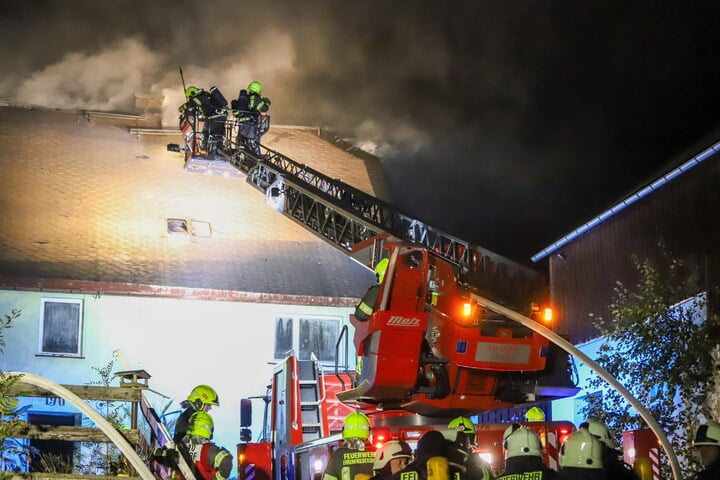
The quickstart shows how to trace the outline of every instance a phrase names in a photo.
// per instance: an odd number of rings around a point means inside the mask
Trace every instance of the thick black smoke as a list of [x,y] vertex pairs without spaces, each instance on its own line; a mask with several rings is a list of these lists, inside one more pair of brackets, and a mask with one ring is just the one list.
[[167,124],[174,124],[182,93],[178,65],[182,65],[187,82],[204,87],[216,84],[230,99],[251,80],[261,80],[272,104],[273,123],[327,125],[372,147],[381,156],[395,204],[449,232],[522,261],[658,173],[658,169],[699,142],[718,127],[720,69],[717,28],[720,6],[718,2],[590,2],[532,1],[500,2],[489,0],[447,2],[403,1],[190,1],[186,0],[26,1],[0,5],[1,58],[0,95],[12,102],[71,108],[130,110],[135,92],[154,92],[166,95]]

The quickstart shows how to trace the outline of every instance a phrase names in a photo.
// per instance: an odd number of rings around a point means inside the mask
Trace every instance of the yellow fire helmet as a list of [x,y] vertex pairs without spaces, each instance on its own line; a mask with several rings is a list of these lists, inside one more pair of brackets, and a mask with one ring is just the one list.
[[214,425],[212,418],[208,413],[201,411],[197,411],[191,415],[188,424],[187,434],[197,436],[206,439],[211,439],[213,435]]
[[367,416],[360,412],[354,412],[346,416],[343,425],[342,436],[344,440],[355,438],[365,440],[370,437],[370,422]]

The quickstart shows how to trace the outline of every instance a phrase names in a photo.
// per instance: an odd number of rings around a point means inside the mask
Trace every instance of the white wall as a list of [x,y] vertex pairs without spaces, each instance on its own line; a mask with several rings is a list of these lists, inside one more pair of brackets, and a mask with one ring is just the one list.
[[[179,404],[196,384],[209,384],[217,390],[220,398],[220,407],[214,407],[210,412],[215,422],[215,441],[229,449],[235,456],[235,446],[239,440],[239,406],[241,397],[265,394],[272,372],[275,318],[302,315],[340,317],[346,324],[352,309],[344,307],[300,306],[170,299],[162,298],[74,295],[34,292],[0,291],[0,316],[14,308],[22,310],[22,316],[14,321],[13,327],[4,331],[6,341],[5,354],[0,356],[0,369],[6,371],[25,371],[47,377],[61,384],[86,384],[99,378],[92,367],[103,368],[118,352],[118,361],[112,371],[143,369],[152,375],[149,387],[173,399],[172,411],[178,409]],[[37,352],[41,298],[83,298],[84,305],[83,358],[68,358],[37,356]],[[253,404],[253,438],[258,434],[262,423],[262,401]],[[42,399],[27,399],[24,403],[33,403],[33,411],[50,411],[63,409],[44,405]],[[150,391],[147,396],[158,410],[168,401]]]
[[[587,385],[588,379],[595,375],[590,368],[580,361],[576,360],[576,364],[579,381],[577,386],[581,389],[575,396],[553,401],[552,404],[552,418],[557,421],[564,420],[574,423],[576,426],[586,420],[579,412],[580,408],[585,405],[582,398],[589,394],[596,392],[598,390],[588,390]],[[599,348],[604,341],[600,338],[577,346],[580,350],[591,359],[596,359]]]

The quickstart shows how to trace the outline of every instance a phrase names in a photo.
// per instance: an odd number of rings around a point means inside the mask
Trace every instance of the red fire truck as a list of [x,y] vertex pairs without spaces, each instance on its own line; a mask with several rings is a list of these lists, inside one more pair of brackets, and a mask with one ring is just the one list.
[[[353,345],[357,360],[352,367],[338,358],[349,353],[350,329],[344,328],[337,340],[335,370],[324,368],[316,359],[290,356],[276,367],[266,400],[267,413],[259,442],[250,442],[248,402],[242,415],[243,441],[238,447],[238,476],[240,480],[312,480],[323,472],[328,456],[339,443],[343,416],[356,409],[367,414],[372,424],[372,440],[376,445],[395,437],[413,444],[429,429],[444,429],[453,417],[573,395],[576,391],[570,357],[540,334],[473,301],[477,294],[542,323],[547,299],[547,287],[541,275],[492,252],[446,234],[376,198],[263,146],[259,155],[233,142],[233,122],[226,122],[226,132],[213,157],[197,150],[199,122],[184,119],[186,170],[205,161],[238,170],[279,211],[370,268],[386,257],[389,263],[373,313],[365,322],[351,317]],[[545,433],[546,440],[564,435],[566,424]],[[501,458],[495,439],[490,450],[478,452]],[[550,456],[555,443],[547,443]]]
[[[290,356],[276,368],[266,399],[268,410],[264,432],[259,442],[238,445],[238,475],[240,479],[313,480],[323,473],[329,455],[341,442],[340,432],[344,416],[351,411],[360,410],[367,414],[372,424],[372,442],[377,446],[390,439],[404,440],[412,445],[429,429],[444,430],[452,417],[515,405],[513,399],[524,401],[545,398],[541,374],[547,365],[547,339],[494,315],[472,302],[445,261],[434,256],[423,247],[401,243],[396,245],[388,244],[389,264],[373,314],[365,323],[352,318],[357,363],[355,372],[325,372],[317,361]],[[498,469],[502,467],[502,434],[507,424],[478,425],[478,453]],[[544,440],[546,461],[555,467],[559,442],[575,428],[569,422],[549,422],[532,425]]]

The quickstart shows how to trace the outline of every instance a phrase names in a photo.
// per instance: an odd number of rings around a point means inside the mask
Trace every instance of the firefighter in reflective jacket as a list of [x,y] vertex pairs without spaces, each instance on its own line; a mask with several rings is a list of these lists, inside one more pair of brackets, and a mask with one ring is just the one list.
[[260,82],[254,81],[248,85],[247,89],[240,90],[238,98],[231,101],[231,107],[233,114],[237,119],[239,131],[238,136],[238,143],[256,155],[260,155],[260,138],[267,131],[269,124],[267,114],[271,103],[270,99],[261,96],[262,90],[262,86]]
[[457,479],[456,473],[460,464],[464,462],[464,458],[454,458],[460,451],[456,449],[449,449],[450,442],[446,440],[442,433],[436,430],[430,430],[423,435],[418,442],[414,460],[403,469],[389,476],[384,480],[453,480]]
[[536,480],[553,480],[557,478],[557,472],[545,466],[542,460],[542,446],[538,435],[533,431],[518,424],[514,424],[507,428],[504,434],[503,448],[505,453],[506,464],[504,473],[496,480],[521,480],[530,478]]
[[463,416],[459,416],[450,421],[447,429],[442,432],[448,442],[448,458],[450,463],[453,479],[458,480],[466,479],[479,480],[491,480],[493,476],[489,465],[485,464],[482,458],[473,453],[473,449],[477,442],[477,437],[475,427],[470,419]]
[[180,109],[182,115],[198,117],[205,121],[202,133],[202,145],[211,153],[221,144],[225,133],[225,126],[227,114],[227,101],[221,92],[215,86],[211,87],[209,92],[195,86],[187,86],[185,93],[187,101]]
[[605,480],[609,478],[603,468],[602,455],[602,447],[600,441],[586,429],[579,429],[568,436],[560,449],[560,456],[559,461],[560,467],[560,471],[557,478],[563,480]]
[[195,411],[201,411],[208,412],[214,406],[219,406],[219,398],[217,393],[213,388],[208,385],[197,385],[191,391],[186,400],[180,403],[184,410],[177,419],[175,423],[175,428],[173,436],[173,442],[180,443],[187,433],[189,419]]
[[197,477],[206,480],[225,480],[229,477],[233,464],[233,458],[227,449],[218,446],[211,441],[214,425],[212,418],[206,412],[196,411],[190,418],[187,434],[182,442],[183,449]]
[[609,478],[616,480],[640,480],[639,476],[633,470],[631,466],[622,461],[623,453],[616,449],[616,444],[605,424],[598,420],[589,419],[581,424],[578,429],[586,429],[601,442],[602,454],[603,468],[607,473]]
[[370,436],[370,423],[368,418],[365,414],[358,412],[352,412],[344,419],[342,434],[344,444],[333,452],[328,461],[322,480],[368,480],[372,475],[375,458],[374,452],[366,449],[368,445],[366,443]]
[[373,313],[380,291],[381,286],[390,260],[384,257],[376,266],[375,271],[377,283],[371,286],[367,291],[360,302],[356,305],[354,314],[356,319],[362,321],[366,321]]

